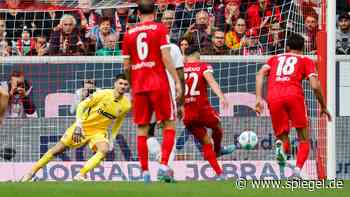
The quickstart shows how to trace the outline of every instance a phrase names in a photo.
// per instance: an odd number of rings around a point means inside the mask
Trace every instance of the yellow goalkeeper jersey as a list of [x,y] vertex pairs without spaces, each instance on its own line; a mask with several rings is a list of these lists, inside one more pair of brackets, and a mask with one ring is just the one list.
[[115,90],[111,89],[106,89],[104,90],[100,90],[96,92],[91,96],[80,103],[78,106],[76,114],[77,120],[80,120],[85,135],[93,135],[102,132],[107,133],[109,127],[113,125],[112,130],[112,135],[114,138],[117,134],[127,113],[131,110],[131,102],[125,95],[118,99],[114,95]]

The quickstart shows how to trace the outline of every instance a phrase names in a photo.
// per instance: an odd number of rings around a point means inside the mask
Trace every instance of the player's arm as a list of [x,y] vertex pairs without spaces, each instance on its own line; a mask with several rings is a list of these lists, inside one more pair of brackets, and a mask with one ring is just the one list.
[[183,96],[183,92],[181,82],[177,72],[172,62],[171,56],[170,53],[170,47],[163,47],[161,48],[162,60],[166,68],[170,74],[173,78],[175,82],[176,90],[176,100],[179,101]]
[[99,101],[101,101],[104,96],[106,95],[104,91],[97,91],[89,97],[85,99],[81,102],[78,105],[76,115],[76,121],[81,123],[83,114],[85,110],[96,105]]
[[322,93],[322,91],[321,87],[320,82],[317,77],[316,75],[314,76],[310,76],[309,79],[310,85],[313,90],[314,93],[321,107],[321,114],[323,114],[327,115],[329,121],[333,120],[332,119],[331,115],[327,109],[327,107],[326,102]]
[[270,68],[270,66],[266,64],[258,71],[258,72],[256,76],[256,100],[255,111],[260,114],[262,110],[262,92],[264,77],[268,75]]
[[4,89],[0,87],[0,124],[2,124],[2,121],[5,115],[7,108],[9,100],[9,96],[8,92]]
[[129,39],[128,32],[126,32],[123,39],[122,49],[123,55],[124,74],[125,74],[127,81],[128,79],[129,84],[131,84],[130,74],[131,70],[131,67],[129,47],[128,41]]
[[204,72],[203,75],[208,84],[216,95],[218,96],[221,102],[225,108],[228,107],[228,102],[225,97],[224,94],[221,89],[219,85],[215,79],[213,75],[211,70],[208,70]]
[[122,59],[124,59],[124,73],[128,82],[129,82],[130,85],[131,83],[130,74],[131,70],[130,65],[130,57],[128,56],[126,56]]

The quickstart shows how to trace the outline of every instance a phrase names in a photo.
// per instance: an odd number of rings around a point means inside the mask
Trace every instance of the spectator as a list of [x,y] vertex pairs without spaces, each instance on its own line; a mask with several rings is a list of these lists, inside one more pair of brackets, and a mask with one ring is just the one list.
[[268,45],[267,46],[267,54],[272,55],[278,54],[284,52],[284,44],[283,33],[279,23],[274,23],[270,25],[270,27],[267,40]]
[[181,38],[179,42],[180,47],[182,55],[186,54],[185,53],[185,51],[188,47],[189,49],[189,42],[187,38]]
[[46,37],[42,36],[37,38],[36,37],[35,44],[34,48],[31,49],[27,55],[32,56],[44,56],[48,55],[48,49]]
[[111,34],[107,36],[105,42],[106,42],[106,46],[104,48],[97,50],[96,55],[99,56],[116,56],[120,55],[120,51],[118,47],[117,40],[118,42],[117,36],[113,34]]
[[80,25],[82,29],[86,32],[90,31],[93,27],[97,25],[99,17],[91,8],[92,6],[92,0],[79,0],[78,2],[78,6],[80,9],[79,13],[80,21]]
[[243,46],[239,52],[240,55],[248,56],[251,55],[262,55],[263,53],[263,49],[260,42],[259,41],[259,37],[256,29],[250,29],[246,34],[246,39],[245,46]]
[[98,50],[106,47],[106,39],[108,36],[113,34],[113,35],[117,36],[117,41],[119,36],[119,35],[115,30],[111,28],[111,19],[107,17],[102,17],[100,21],[98,26],[94,27],[91,31],[89,37],[90,35],[91,39],[96,41],[96,50]]
[[189,26],[183,37],[185,37],[193,41],[193,44],[200,48],[205,48],[210,47],[211,43],[211,38],[210,38],[212,26],[211,27],[211,22],[209,18],[208,12],[204,10],[202,10],[196,13],[196,22],[193,24]]
[[172,2],[168,0],[157,0],[156,3],[157,3],[156,20],[156,21],[160,22],[163,17],[164,12],[168,10],[173,10],[175,9],[175,5],[169,2]]
[[225,40],[226,46],[233,50],[237,51],[238,50],[244,45],[245,41],[245,33],[247,28],[246,27],[246,23],[244,18],[238,18],[234,26],[234,29],[226,33],[225,38]]
[[31,98],[32,88],[31,84],[26,80],[25,80],[23,72],[15,71],[13,71],[8,82],[6,81],[1,82],[1,87],[9,92],[9,102],[8,109],[6,113],[6,117],[18,118],[33,117],[37,117],[36,108]]
[[212,45],[209,47],[201,49],[201,54],[206,55],[226,55],[230,54],[230,49],[226,46],[225,41],[225,33],[221,30],[217,30],[213,33],[212,40]]
[[253,4],[249,6],[246,13],[246,17],[247,23],[249,28],[261,28],[259,29],[266,27],[272,21],[276,21],[281,22],[281,13],[279,8],[273,5],[270,1],[271,0],[257,0],[257,3]]
[[225,31],[230,30],[234,24],[235,24],[237,19],[240,18],[241,13],[240,10],[240,5],[241,1],[239,0],[225,0],[224,3],[225,4],[220,5],[215,11],[215,26]]
[[53,31],[50,37],[49,50],[49,54],[52,55],[69,55],[67,56],[76,55],[82,55],[84,54],[86,49],[85,48],[84,44],[81,39],[80,36],[78,29],[76,27],[76,22],[75,18],[71,15],[65,14],[61,18],[59,26],[57,27],[55,31]]
[[162,23],[166,25],[169,30],[170,41],[173,43],[177,43],[180,37],[181,33],[178,29],[174,28],[173,27],[175,16],[175,12],[172,10],[165,10],[163,14],[161,20]]
[[26,27],[23,30],[22,34],[20,38],[18,38],[17,43],[15,47],[16,47],[16,54],[22,56],[28,55],[31,50],[35,47],[35,42],[34,38],[31,37],[30,33]]
[[0,57],[3,56],[9,56],[11,52],[11,49],[8,44],[6,37],[6,24],[4,19],[0,18]]
[[127,27],[127,25],[129,17],[129,8],[127,7],[120,7],[122,8],[117,8],[115,14],[115,26],[116,24],[115,30],[119,32],[120,32],[119,40],[123,40],[123,36],[125,31],[126,31]]
[[336,54],[350,54],[350,16],[348,13],[344,13],[340,15],[338,19],[338,28],[336,34]]
[[316,13],[308,15],[306,15],[304,21],[305,19],[305,34],[307,34],[303,37],[305,37],[305,51],[311,54],[315,54],[316,50],[316,37],[318,29],[318,18]]
[[25,26],[26,28],[27,26],[28,30],[33,30],[33,25],[32,23],[34,14],[30,12],[19,12],[15,10],[13,10],[9,12],[6,12],[5,17],[4,16],[6,23],[6,30],[7,34],[6,35],[9,40],[11,40],[11,45],[14,47],[16,44],[17,38],[21,36],[22,32],[18,30],[23,30]]
[[88,80],[84,80],[83,87],[78,89],[75,91],[75,95],[73,105],[71,105],[70,112],[71,114],[75,114],[76,110],[77,107],[79,103],[91,95],[96,91],[100,89],[95,87],[95,81],[92,79],[86,79]]
[[194,23],[195,16],[198,9],[203,8],[203,4],[201,3],[196,3],[196,0],[187,0],[183,3],[182,3],[176,7],[175,12],[175,27],[179,28],[182,30],[187,29],[190,25],[190,24]]

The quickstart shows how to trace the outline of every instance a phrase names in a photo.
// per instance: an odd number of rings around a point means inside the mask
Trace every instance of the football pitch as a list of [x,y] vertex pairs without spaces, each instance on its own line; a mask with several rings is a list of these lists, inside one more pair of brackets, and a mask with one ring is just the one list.
[[[212,181],[190,181],[178,182],[174,184],[168,184],[156,182],[149,184],[145,184],[141,182],[78,182],[43,182],[21,183],[0,183],[0,197],[111,197],[109,196],[117,197],[132,196],[139,197],[216,197],[235,196],[239,197],[243,196],[274,197],[286,197],[290,196],[301,197],[307,197],[334,196],[338,197],[345,196],[350,197],[350,180],[344,181],[344,185],[342,189],[315,189],[313,192],[308,189],[286,189],[267,188],[254,189],[250,186],[248,186],[244,189],[238,189],[235,184],[235,181],[216,182]],[[251,184],[250,180],[247,185]]]

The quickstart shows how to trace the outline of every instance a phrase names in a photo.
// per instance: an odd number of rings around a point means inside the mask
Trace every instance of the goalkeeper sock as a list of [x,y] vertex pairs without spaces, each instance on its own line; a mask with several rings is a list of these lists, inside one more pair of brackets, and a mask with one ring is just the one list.
[[137,136],[137,146],[138,156],[140,163],[142,171],[148,171],[148,154],[147,141],[147,137],[145,136]]
[[290,153],[290,143],[289,139],[288,139],[284,141],[283,144],[283,148],[284,152],[286,155],[290,155],[291,151]]
[[300,141],[298,147],[297,155],[297,159],[296,166],[300,169],[302,169],[303,166],[308,157],[310,145],[309,146],[309,141],[307,140],[303,140],[305,141]]
[[204,144],[203,147],[203,151],[204,159],[206,159],[210,164],[218,176],[222,174],[223,171],[222,170],[218,163],[217,159],[216,158],[215,152],[213,151],[212,146],[211,144]]
[[168,164],[169,157],[174,145],[175,137],[175,130],[171,128],[168,128],[163,130],[163,140],[161,154],[161,164],[165,165],[169,165]]
[[51,149],[50,149],[43,155],[44,156],[40,159],[33,165],[32,170],[33,174],[34,174],[44,166],[50,161],[54,158],[54,156]]
[[80,171],[80,174],[84,176],[91,170],[96,167],[96,166],[100,164],[100,163],[104,158],[105,156],[106,155],[100,152],[98,152],[86,162],[84,166]]
[[223,134],[223,129],[220,127],[213,129],[212,136],[214,146],[214,150],[217,156],[221,155],[220,154],[221,149],[221,145]]

